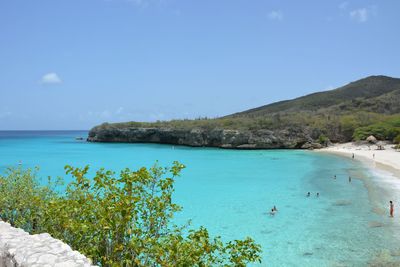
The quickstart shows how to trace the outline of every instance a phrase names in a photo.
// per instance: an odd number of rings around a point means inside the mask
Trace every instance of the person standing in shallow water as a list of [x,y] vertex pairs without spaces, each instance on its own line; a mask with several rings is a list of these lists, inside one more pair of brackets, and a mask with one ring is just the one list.
[[351,176],[349,176],[349,183],[351,183]]
[[390,201],[390,217],[394,217],[394,205],[392,201]]

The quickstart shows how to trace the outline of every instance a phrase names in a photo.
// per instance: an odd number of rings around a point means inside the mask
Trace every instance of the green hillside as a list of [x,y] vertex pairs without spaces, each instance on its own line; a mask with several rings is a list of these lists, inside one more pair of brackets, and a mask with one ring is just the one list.
[[[230,115],[234,117],[247,116],[251,117],[267,115],[272,113],[285,112],[310,111],[317,111],[320,109],[335,106],[342,106],[337,110],[345,111],[362,108],[365,110],[374,111],[379,110],[372,105],[374,101],[370,101],[378,97],[381,102],[390,101],[390,98],[384,96],[395,94],[399,99],[400,91],[400,79],[383,76],[370,76],[334,90],[315,93],[294,99],[278,102]],[[397,103],[393,103],[396,107],[398,112],[400,105],[397,101]],[[367,101],[369,105],[364,105],[362,104]],[[393,112],[387,110],[388,114]]]
[[365,138],[365,134],[374,134],[380,139],[391,140],[400,134],[400,127],[396,122],[400,120],[400,79],[383,76],[372,76],[353,82],[334,90],[315,93],[294,99],[278,102],[215,119],[207,119],[160,121],[151,123],[135,122],[104,124],[96,127],[96,129],[107,128],[119,129],[132,128],[152,128],[190,129],[203,129],[208,131],[214,129],[224,129],[246,131],[266,130],[279,131],[300,131],[305,132],[313,139],[323,142],[328,139],[334,142],[341,142]]

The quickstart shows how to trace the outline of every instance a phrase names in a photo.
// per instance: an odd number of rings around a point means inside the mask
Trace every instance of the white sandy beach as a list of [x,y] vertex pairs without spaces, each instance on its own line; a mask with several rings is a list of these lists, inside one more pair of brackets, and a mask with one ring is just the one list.
[[388,167],[400,172],[400,151],[393,149],[394,145],[387,143],[383,144],[383,150],[378,150],[376,145],[361,144],[361,145],[354,143],[345,143],[341,144],[336,144],[320,150],[320,151],[325,152],[338,154],[344,156],[351,158],[354,152],[354,157],[356,160],[360,160],[369,165],[370,167],[383,168],[387,170],[387,166]]
[[[383,215],[387,214],[388,210],[387,206],[389,200],[393,200],[396,203],[400,203],[400,151],[394,149],[394,145],[389,143],[381,143],[384,150],[378,150],[376,145],[370,145],[365,143],[361,144],[353,143],[345,143],[341,144],[337,144],[318,150],[318,153],[330,153],[345,157],[351,160],[354,153],[354,159],[362,162],[365,166],[371,170],[374,178],[369,180],[364,180],[366,186],[368,190],[372,206],[375,213]],[[400,217],[395,216],[396,226],[396,238],[400,241]]]

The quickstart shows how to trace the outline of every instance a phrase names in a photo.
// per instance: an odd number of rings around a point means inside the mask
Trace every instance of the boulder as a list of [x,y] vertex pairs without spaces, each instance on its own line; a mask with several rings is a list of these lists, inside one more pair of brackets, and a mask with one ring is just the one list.
[[375,144],[377,141],[377,139],[372,135],[371,135],[367,137],[366,140],[367,142]]
[[320,143],[308,142],[304,144],[300,147],[303,149],[311,149],[309,150],[316,149],[321,149],[323,147]]

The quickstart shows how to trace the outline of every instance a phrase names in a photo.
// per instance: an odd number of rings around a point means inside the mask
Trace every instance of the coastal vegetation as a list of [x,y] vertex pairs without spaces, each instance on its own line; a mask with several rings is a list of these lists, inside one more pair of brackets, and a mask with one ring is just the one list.
[[368,136],[372,135],[381,140],[390,140],[396,143],[400,141],[400,116],[396,115],[395,116],[383,117],[378,121],[367,126],[361,127],[356,128],[353,136],[355,140],[365,140]]
[[74,181],[67,185],[65,192],[59,192],[61,180],[49,181],[45,186],[39,185],[35,170],[18,168],[10,169],[0,177],[0,217],[14,226],[22,228],[32,233],[48,232],[54,237],[62,240],[92,259],[94,263],[101,266],[245,266],[251,262],[261,262],[259,245],[250,238],[225,242],[219,237],[211,237],[206,228],[191,229],[189,224],[181,226],[175,225],[172,219],[175,213],[183,208],[173,202],[174,182],[185,166],[175,161],[170,168],[162,168],[156,164],[150,168],[141,168],[135,171],[124,169],[117,177],[115,172],[102,169],[98,170],[93,178],[88,178],[89,167],[77,168],[65,166],[66,173],[73,176]]
[[[148,122],[105,123],[101,125],[94,127],[89,135],[89,140],[102,141],[113,141],[113,134],[118,134],[122,131],[128,132],[133,129],[166,129],[174,131],[187,131],[188,135],[192,129],[202,130],[207,137],[212,131],[223,130],[232,130],[242,132],[253,132],[264,130],[277,132],[282,131],[297,132],[298,144],[294,144],[290,147],[299,147],[305,142],[312,142],[324,144],[330,142],[345,142],[353,140],[363,140],[369,135],[373,135],[380,140],[393,140],[400,132],[400,79],[383,76],[371,76],[333,90],[316,93],[290,100],[279,102],[218,118],[202,118],[191,120],[179,120]],[[138,138],[120,135],[116,141],[136,142]],[[179,139],[173,132],[165,142],[172,143]],[[141,142],[152,141],[153,135],[138,139]],[[209,145],[214,146],[213,142],[202,142],[202,145]],[[283,140],[281,146],[286,146]],[[191,144],[190,140],[184,143]],[[292,135],[288,137],[289,139],[293,139]]]

